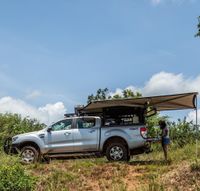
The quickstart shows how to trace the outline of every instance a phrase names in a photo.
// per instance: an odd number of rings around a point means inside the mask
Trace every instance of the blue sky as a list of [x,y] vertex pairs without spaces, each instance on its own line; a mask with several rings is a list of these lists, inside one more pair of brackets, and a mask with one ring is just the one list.
[[[2,109],[9,103],[12,111],[12,104],[19,102],[29,106],[36,111],[45,109],[52,106],[52,111],[56,103],[60,103],[68,112],[72,112],[74,105],[86,103],[88,94],[94,93],[99,88],[108,88],[113,92],[130,86],[134,89],[141,90],[144,95],[151,95],[199,90],[200,74],[199,54],[200,50],[200,39],[193,37],[197,31],[197,18],[200,14],[200,0],[194,0],[84,0],[36,1],[0,1],[0,107],[3,103]],[[5,112],[5,108],[0,111]]]

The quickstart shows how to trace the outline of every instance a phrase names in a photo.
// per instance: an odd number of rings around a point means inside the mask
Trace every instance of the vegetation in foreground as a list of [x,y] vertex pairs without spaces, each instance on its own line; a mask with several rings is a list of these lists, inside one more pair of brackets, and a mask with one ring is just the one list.
[[[16,157],[12,157],[1,154],[0,159],[1,160],[0,167],[0,190],[13,190],[26,191],[30,190],[45,191],[55,191],[57,190],[62,191],[73,190],[71,191],[80,190],[102,190],[125,191],[125,190],[132,191],[149,191],[172,190],[182,190],[180,191],[196,190],[200,190],[200,161],[196,159],[195,153],[197,152],[194,144],[189,144],[181,148],[177,148],[171,145],[170,152],[170,160],[167,162],[163,161],[163,153],[158,150],[150,154],[146,154],[133,157],[129,163],[118,162],[112,163],[103,158],[78,159],[60,160],[54,160],[49,164],[41,163],[25,166],[21,165]],[[200,153],[200,146],[198,149],[198,153]]]

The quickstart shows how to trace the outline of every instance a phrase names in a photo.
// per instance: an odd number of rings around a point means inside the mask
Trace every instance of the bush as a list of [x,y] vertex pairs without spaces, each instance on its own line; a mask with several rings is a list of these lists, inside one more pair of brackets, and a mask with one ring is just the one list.
[[14,135],[28,132],[40,130],[46,126],[44,124],[40,124],[36,119],[22,118],[20,115],[16,114],[0,114],[0,130],[1,128],[0,135],[0,147],[6,138],[14,136]]
[[34,189],[35,181],[37,180],[30,175],[26,173],[25,168],[17,161],[19,160],[13,157],[3,157],[1,158],[0,171],[0,190],[3,191],[29,191]]
[[170,138],[174,144],[178,147],[182,147],[187,144],[191,144],[195,143],[196,138],[199,138],[199,131],[197,134],[195,126],[192,122],[187,122],[185,117],[183,120],[180,120],[179,118],[178,122],[174,123],[176,122],[171,123],[169,127],[170,131]]
[[174,147],[176,147],[180,148],[187,144],[191,144],[195,143],[196,138],[199,139],[200,137],[200,133],[198,132],[197,134],[195,125],[191,122],[187,122],[186,120],[186,116],[183,120],[180,119],[179,118],[177,122],[169,122],[168,118],[167,116],[161,117],[158,115],[156,115],[151,117],[147,119],[148,129],[148,136],[151,137],[160,137],[158,136],[162,133],[161,132],[160,128],[158,128],[158,124],[159,120],[166,120],[169,128],[171,143],[172,143]]

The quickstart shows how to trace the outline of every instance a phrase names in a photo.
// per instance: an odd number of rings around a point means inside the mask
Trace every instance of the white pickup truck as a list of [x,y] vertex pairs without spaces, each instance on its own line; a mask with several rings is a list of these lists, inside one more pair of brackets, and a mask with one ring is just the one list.
[[12,138],[11,144],[8,144],[8,140],[4,145],[4,149],[7,154],[10,150],[13,153],[20,153],[21,158],[24,163],[32,163],[38,161],[42,156],[55,157],[71,155],[88,154],[100,154],[107,157],[108,160],[113,161],[128,161],[131,155],[138,154],[150,151],[150,146],[147,140],[147,129],[144,124],[136,124],[118,125],[111,121],[108,121],[103,123],[100,117],[94,116],[74,116],[72,117],[68,117],[55,123],[52,125],[40,131],[17,135]]

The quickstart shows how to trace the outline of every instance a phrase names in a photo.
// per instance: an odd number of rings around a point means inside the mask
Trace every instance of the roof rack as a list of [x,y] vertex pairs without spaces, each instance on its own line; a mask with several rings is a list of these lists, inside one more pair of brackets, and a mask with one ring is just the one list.
[[64,114],[64,117],[73,117],[78,116],[74,113],[68,113]]

